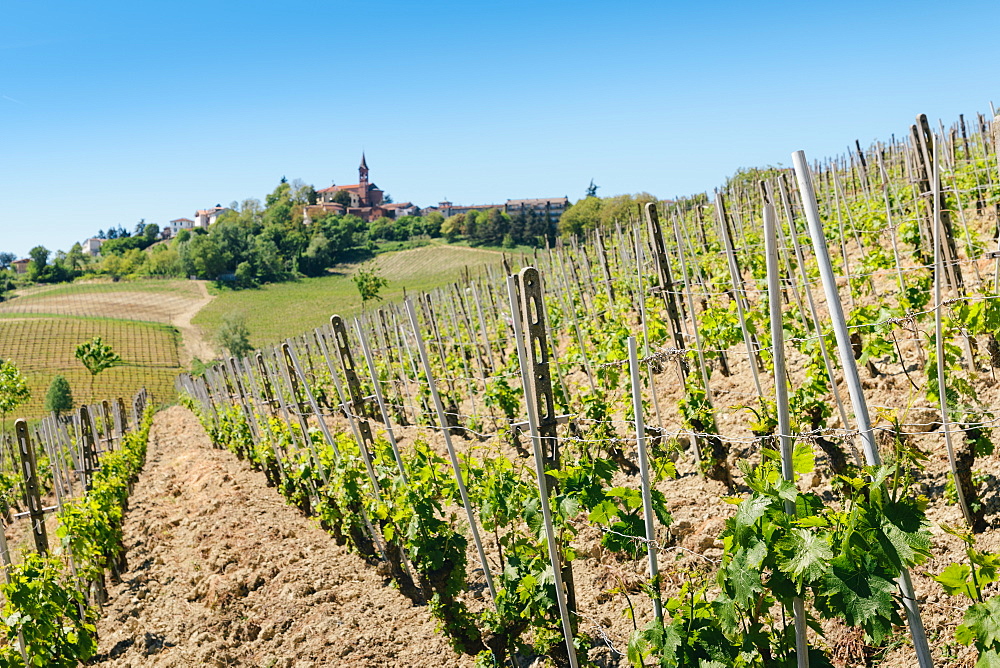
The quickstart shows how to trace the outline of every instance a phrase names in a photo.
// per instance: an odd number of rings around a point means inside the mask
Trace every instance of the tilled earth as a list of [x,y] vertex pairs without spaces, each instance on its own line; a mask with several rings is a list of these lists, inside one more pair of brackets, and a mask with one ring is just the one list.
[[98,625],[101,651],[94,664],[125,667],[216,666],[306,667],[311,666],[467,666],[471,661],[454,653],[436,629],[425,607],[415,607],[372,568],[337,543],[312,520],[305,518],[265,484],[264,477],[226,451],[213,449],[196,418],[184,408],[173,407],[155,416],[147,464],[133,494],[124,529],[130,567],[122,583],[110,587],[110,600]]

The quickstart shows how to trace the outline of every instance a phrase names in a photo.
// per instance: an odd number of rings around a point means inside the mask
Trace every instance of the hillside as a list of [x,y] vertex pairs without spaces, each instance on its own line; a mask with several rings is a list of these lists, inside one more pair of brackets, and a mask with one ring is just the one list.
[[[239,290],[212,290],[216,298],[198,312],[193,321],[200,329],[202,337],[210,340],[226,315],[233,312],[245,314],[252,344],[256,347],[272,344],[328,322],[331,315],[338,313],[348,317],[361,311],[361,301],[352,276],[358,264],[340,264],[326,276],[265,285],[257,289]],[[374,261],[380,272],[390,283],[381,293],[385,303],[401,300],[404,292],[415,293],[431,290],[458,279],[464,270],[476,274],[487,264],[499,265],[502,256],[499,251],[441,244],[380,254]]]
[[[1000,395],[1000,261],[990,256],[1000,203],[999,152],[986,124],[970,137],[935,137],[922,116],[911,144],[874,145],[854,155],[810,164],[796,152],[794,169],[741,170],[710,203],[703,196],[642,207],[643,224],[580,226],[584,235],[512,263],[513,276],[473,270],[452,290],[460,264],[497,260],[497,253],[450,247],[426,248],[378,258],[391,285],[379,316],[325,323],[331,310],[350,315],[350,272],[246,292],[223,292],[209,308],[245,309],[260,341],[279,340],[297,326],[306,335],[180,378],[182,405],[155,415],[151,464],[125,529],[125,542],[136,560],[102,625],[100,659],[111,665],[508,665],[523,668],[680,666],[762,668],[814,665],[830,668],[985,666],[1000,653],[995,621],[1000,604],[1000,459],[993,440]],[[412,301],[392,301],[404,288],[430,290]],[[279,494],[305,517],[277,508]],[[38,315],[24,312],[11,324],[24,327]]]
[[[333,313],[352,314],[361,311],[360,297],[351,277],[358,264],[340,264],[327,276],[266,285],[246,290],[218,289],[204,281],[150,279],[118,282],[86,282],[58,285],[40,285],[20,290],[0,305],[0,358],[11,358],[28,377],[33,400],[17,414],[31,418],[43,416],[44,395],[53,376],[60,373],[68,379],[77,402],[88,400],[90,376],[73,355],[76,345],[100,335],[122,356],[124,364],[98,375],[93,396],[130,395],[145,385],[158,400],[169,401],[175,396],[174,377],[189,366],[193,358],[209,361],[218,355],[214,336],[224,316],[235,311],[246,315],[253,345],[263,346],[327,322]],[[398,300],[406,292],[426,291],[458,279],[465,270],[476,274],[486,264],[501,262],[498,251],[440,244],[381,254],[373,261],[390,284],[382,293],[386,301]]]
[[145,280],[132,282],[106,283],[101,282],[32,287],[18,292],[10,300],[0,303],[0,357],[13,360],[27,376],[32,395],[31,402],[17,413],[19,417],[35,418],[44,415],[43,405],[45,394],[53,376],[60,373],[69,381],[77,403],[90,400],[90,375],[74,356],[75,346],[98,335],[121,355],[123,363],[100,374],[95,381],[93,398],[131,395],[144,386],[159,399],[166,400],[175,396],[174,378],[198,354],[204,354],[206,346],[189,322],[193,314],[210,299],[199,282],[172,280]]

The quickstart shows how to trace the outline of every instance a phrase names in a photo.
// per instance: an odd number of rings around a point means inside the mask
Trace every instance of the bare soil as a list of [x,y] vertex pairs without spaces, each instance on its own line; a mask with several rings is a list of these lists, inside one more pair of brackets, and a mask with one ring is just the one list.
[[[100,664],[123,666],[471,666],[472,659],[453,653],[426,610],[400,595],[377,570],[349,552],[265,485],[263,476],[226,451],[214,449],[194,416],[178,406],[157,415],[151,438],[150,459],[135,492],[125,528],[131,567],[124,583],[111,588],[112,597],[100,623]],[[624,559],[600,546],[601,532],[581,520],[573,568],[580,615],[579,632],[591,647],[585,655],[597,667],[628,666],[623,653],[629,633],[652,617],[651,604],[641,588],[646,576],[644,560]],[[722,484],[696,475],[689,449],[678,461],[679,478],[659,483],[675,521],[658,534],[664,594],[674,595],[686,580],[709,583],[723,551],[717,537],[736,507],[725,500],[730,493],[742,497],[742,488],[729,493]],[[919,484],[932,500],[928,512],[934,535],[933,558],[911,573],[938,666],[972,666],[975,652],[954,642],[953,633],[968,602],[947,596],[931,577],[963,557],[961,543],[939,527],[962,523],[957,506],[945,502],[943,490],[948,461],[937,444],[939,432],[911,438],[931,455]],[[877,652],[866,646],[858,632],[835,622],[824,622],[824,640],[813,635],[811,641],[830,650],[838,666],[908,667],[915,661],[905,628],[900,628],[894,646]],[[988,477],[985,491],[990,529],[979,537],[981,549],[1000,550],[1000,503],[995,485],[1000,465],[995,454],[975,464]],[[874,404],[899,395],[906,381],[903,373],[886,370],[888,377],[866,382]],[[466,602],[474,612],[485,608],[478,558],[471,543],[468,554],[470,589]],[[404,449],[419,437],[445,453],[440,434],[425,427],[395,427],[397,438]],[[829,475],[820,455],[817,474],[800,481],[800,486],[828,494]],[[454,438],[458,451],[475,456],[496,452],[497,444]],[[676,406],[678,392],[660,375],[661,406]],[[744,367],[730,377],[731,390],[742,395],[749,371]],[[756,446],[749,443],[733,452],[733,460],[760,458]],[[495,542],[485,537],[491,568],[500,568]],[[613,484],[638,486],[637,478],[618,472]],[[742,424],[739,414],[722,412],[722,425]],[[547,666],[544,661],[521,656],[520,668]],[[528,464],[506,443],[499,450],[514,461]],[[349,428],[340,416],[328,419],[335,431]],[[922,422],[926,413],[915,408],[908,417],[911,423]]]
[[149,459],[133,495],[125,526],[130,568],[122,583],[110,587],[111,598],[99,623],[100,653],[94,664],[125,667],[208,666],[249,666],[300,667],[327,665],[368,667],[407,666],[467,666],[472,662],[453,653],[424,608],[415,607],[374,570],[285,502],[275,490],[266,487],[264,477],[226,451],[213,449],[196,418],[184,408],[173,407],[156,415],[151,435]]

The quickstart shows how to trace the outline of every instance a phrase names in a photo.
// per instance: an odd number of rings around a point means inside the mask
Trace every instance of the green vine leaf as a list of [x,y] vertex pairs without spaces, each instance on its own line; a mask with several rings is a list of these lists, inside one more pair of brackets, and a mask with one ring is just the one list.
[[786,550],[790,553],[789,557],[781,560],[779,566],[784,572],[796,578],[809,582],[818,580],[827,573],[833,555],[831,547],[825,538],[800,528],[796,528],[778,544],[779,549]]
[[891,622],[898,623],[902,621],[895,609],[893,595],[897,589],[895,583],[875,573],[862,570],[845,555],[841,555],[830,561],[831,569],[824,579],[825,587],[823,592],[828,600],[821,602],[826,612],[841,616],[849,625],[862,627],[875,643],[881,643],[882,639],[891,631],[892,626]]
[[764,515],[771,504],[771,498],[755,496],[740,503],[734,519],[736,527],[747,527],[751,526]]
[[939,575],[932,578],[939,583],[948,595],[955,596],[962,594],[972,599],[977,599],[977,594],[976,590],[971,580],[971,567],[967,564],[960,564],[957,563],[948,565]]
[[972,605],[966,612],[962,623],[956,630],[956,639],[965,644],[975,641],[977,647],[984,648],[1000,643],[1000,597],[995,597],[983,603]]
[[981,652],[979,659],[975,665],[975,668],[1000,668],[1000,652],[996,649],[990,649],[982,653]]

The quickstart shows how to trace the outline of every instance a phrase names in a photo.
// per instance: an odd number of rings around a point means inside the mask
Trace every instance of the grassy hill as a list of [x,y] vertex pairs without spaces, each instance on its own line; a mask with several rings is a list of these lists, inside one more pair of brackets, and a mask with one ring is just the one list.
[[[358,265],[338,265],[328,276],[263,286],[258,289],[237,291],[225,289],[214,291],[217,297],[196,315],[192,322],[201,328],[204,337],[210,340],[228,313],[244,313],[251,336],[251,342],[255,347],[270,344],[323,324],[335,313],[350,315],[361,311],[360,296],[351,278]],[[486,264],[500,264],[501,255],[499,251],[441,244],[383,254],[374,259],[381,273],[390,283],[381,294],[386,301],[402,299],[404,287],[408,292],[429,290],[458,279],[464,267],[475,273]]]
[[[349,316],[361,310],[360,297],[351,278],[358,264],[342,264],[327,276],[269,285],[254,290],[209,289],[213,296],[206,294],[206,282],[178,279],[80,283],[32,287],[19,291],[14,298],[0,304],[0,359],[12,359],[28,377],[33,400],[18,412],[18,417],[41,418],[45,393],[54,375],[61,374],[68,378],[77,403],[90,400],[90,375],[74,357],[76,345],[99,335],[122,356],[124,364],[98,375],[94,388],[94,399],[131,395],[144,385],[159,402],[174,398],[173,378],[188,366],[191,357],[212,358],[215,352],[212,340],[225,315],[236,311],[245,314],[255,347],[269,344],[325,323],[334,312]],[[382,294],[386,300],[400,300],[404,291],[426,291],[459,279],[464,268],[476,273],[485,265],[502,261],[499,251],[453,245],[435,244],[420,248],[382,253],[374,261],[389,284]]]

